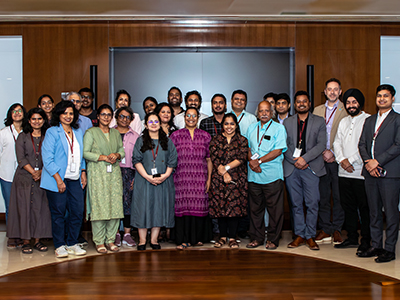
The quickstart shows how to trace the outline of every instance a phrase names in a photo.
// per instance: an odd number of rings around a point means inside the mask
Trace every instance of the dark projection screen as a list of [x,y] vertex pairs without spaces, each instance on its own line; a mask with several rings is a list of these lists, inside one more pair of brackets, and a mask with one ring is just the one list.
[[294,49],[290,48],[278,49],[251,49],[247,48],[243,49],[204,49],[199,48],[177,49],[143,49],[111,48],[110,53],[111,71],[110,103],[115,107],[114,101],[116,92],[120,89],[126,89],[132,96],[132,109],[143,118],[144,114],[141,102],[148,96],[153,96],[160,102],[167,101],[167,92],[171,86],[178,86],[182,91],[183,95],[188,91],[197,90],[201,93],[203,100],[201,111],[211,116],[211,97],[216,93],[223,93],[227,98],[228,111],[231,110],[230,98],[233,91],[237,89],[244,89],[248,95],[247,111],[254,113],[259,102],[265,94],[272,91],[276,93],[286,92],[292,97],[294,86]]

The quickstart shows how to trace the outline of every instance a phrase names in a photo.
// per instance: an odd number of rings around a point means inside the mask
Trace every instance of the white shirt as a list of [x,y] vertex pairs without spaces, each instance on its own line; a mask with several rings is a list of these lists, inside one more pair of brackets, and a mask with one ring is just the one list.
[[[72,155],[71,148],[72,142],[71,138],[67,135],[65,135],[67,140],[68,146],[68,164],[64,178],[68,179],[75,180],[79,179],[80,175],[80,156],[81,150],[78,142],[74,133],[73,131],[73,137],[74,141],[73,146],[73,158]],[[71,170],[71,166],[73,162],[75,165],[75,169],[73,173]]]
[[[361,174],[363,166],[363,161],[361,157],[358,149],[358,145],[365,121],[370,115],[362,111],[361,114],[354,117],[348,116],[344,118],[340,121],[335,139],[333,145],[334,153],[335,151],[336,160],[339,165],[339,177],[345,177],[359,179],[365,179]],[[353,165],[354,169],[353,173],[349,173],[340,166],[340,162],[347,158],[351,165]]]
[[[374,134],[378,135],[380,133],[376,131],[380,128],[381,125],[391,111],[393,109],[391,109],[389,110],[381,115],[380,115],[378,111],[375,127],[374,132]],[[373,139],[371,150],[371,155],[373,159],[375,159],[374,154],[375,139]],[[375,137],[376,139],[376,136]]]
[[[142,122],[139,115],[140,114],[134,113],[134,118],[130,124],[129,127],[134,131],[140,135],[142,134]],[[113,128],[117,125],[116,120],[114,115],[113,118],[110,123],[109,126],[109,128]],[[114,114],[115,116],[115,111]]]
[[[185,111],[182,112],[174,117],[174,122],[175,126],[179,129],[185,128],[186,124],[185,123]],[[198,119],[197,128],[199,127],[200,122],[204,119],[208,118],[209,116],[200,112],[200,115]]]
[[0,178],[8,182],[12,182],[13,180],[14,174],[17,167],[17,161],[15,147],[15,142],[17,139],[19,134],[15,128],[13,124],[10,126],[8,126],[0,130]]

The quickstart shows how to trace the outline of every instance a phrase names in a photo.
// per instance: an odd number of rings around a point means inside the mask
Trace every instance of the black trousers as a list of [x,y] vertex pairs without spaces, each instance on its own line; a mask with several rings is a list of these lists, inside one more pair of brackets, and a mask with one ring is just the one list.
[[218,217],[218,222],[220,233],[220,237],[226,237],[231,239],[235,239],[239,221],[239,217],[220,217],[219,219]]

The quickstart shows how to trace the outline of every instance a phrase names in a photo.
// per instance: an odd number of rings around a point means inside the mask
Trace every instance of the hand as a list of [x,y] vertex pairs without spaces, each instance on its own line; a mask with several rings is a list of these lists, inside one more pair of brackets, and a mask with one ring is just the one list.
[[227,185],[228,184],[232,181],[232,178],[229,173],[226,173],[223,177],[224,179],[224,181]]
[[157,179],[159,178],[155,178],[151,175],[147,175],[147,177],[145,179],[150,183],[156,186],[158,185],[158,181]]
[[258,161],[258,159],[254,160],[250,160],[249,162],[249,166],[251,170],[257,173],[261,173],[262,171],[260,165]]
[[41,172],[43,171],[40,170],[36,170],[38,171],[34,171],[31,175],[32,175],[32,179],[35,181],[36,181],[40,180],[41,176]]
[[340,162],[340,166],[345,170],[350,173],[353,173],[355,169],[354,168],[347,158],[345,159]]
[[223,165],[219,165],[217,170],[219,175],[223,176],[227,171],[226,170],[224,166]]
[[209,178],[206,182],[205,191],[205,193],[208,193],[210,186],[211,181]]
[[130,185],[130,189],[132,192],[134,184],[134,180],[133,179]]
[[81,179],[82,189],[84,189],[86,187],[87,183],[87,176],[86,172],[81,172]]
[[164,182],[168,177],[165,173],[163,174],[160,175],[162,176],[154,178],[158,185],[159,184],[160,184]]
[[308,166],[307,162],[305,161],[303,157],[299,156],[301,157],[297,157],[292,160],[295,160],[296,161],[294,165],[297,168],[303,170],[307,168]]
[[374,169],[370,171],[369,172],[371,176],[376,177],[380,177],[380,174],[377,168],[375,169]]
[[113,164],[117,161],[118,157],[118,154],[114,153],[112,153],[108,155],[107,158],[108,158],[110,163]]
[[372,171],[376,169],[379,165],[379,162],[375,159],[369,159],[365,161],[365,167],[368,172],[372,175],[371,172]]
[[335,157],[332,151],[328,149],[326,149],[323,153],[323,158],[325,162],[330,163],[334,162],[335,161]]
[[64,182],[62,181],[58,183],[57,182],[57,186],[59,193],[64,193],[66,189],[66,186]]

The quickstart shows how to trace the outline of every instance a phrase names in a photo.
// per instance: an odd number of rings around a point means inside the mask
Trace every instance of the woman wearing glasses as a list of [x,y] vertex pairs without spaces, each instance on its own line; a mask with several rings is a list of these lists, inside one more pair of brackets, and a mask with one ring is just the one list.
[[117,129],[109,128],[110,121],[113,117],[113,112],[111,106],[104,104],[97,109],[98,127],[93,127],[87,130],[84,137],[84,157],[87,162],[87,175],[88,179],[87,198],[86,202],[87,206],[87,217],[90,217],[92,228],[93,239],[98,253],[107,253],[107,249],[113,252],[119,251],[119,249],[114,243],[116,234],[118,230],[121,218],[123,218],[122,191],[122,178],[119,163],[125,156],[121,136]]
[[209,145],[211,138],[210,134],[197,128],[199,113],[196,108],[188,108],[185,113],[185,121],[186,127],[172,133],[170,137],[176,147],[178,155],[178,164],[174,176],[174,180],[176,189],[175,204],[176,225],[175,223],[177,249],[183,249],[191,245],[200,246],[205,242],[210,240],[211,228],[207,223],[208,210],[208,194],[211,178],[212,165],[209,153]]
[[117,246],[121,246],[121,242],[128,247],[134,247],[136,244],[131,235],[131,205],[133,194],[133,185],[135,174],[135,169],[132,163],[132,157],[134,146],[139,135],[128,126],[133,118],[133,110],[129,107],[123,107],[116,110],[115,117],[118,125],[115,127],[119,132],[123,141],[123,145],[125,153],[125,158],[121,160],[120,165],[122,175],[123,189],[123,204],[124,216],[123,220],[124,234],[122,240],[119,231],[117,233],[115,243]]
[[138,228],[140,241],[137,247],[138,250],[146,250],[146,244],[147,230],[151,228],[151,234],[150,245],[153,250],[160,249],[161,247],[157,240],[159,235],[160,227],[172,228],[174,225],[174,211],[175,191],[173,179],[171,175],[177,164],[177,155],[175,147],[171,140],[167,136],[160,126],[160,119],[158,115],[154,113],[146,114],[145,121],[145,129],[135,144],[133,156],[133,164],[136,169],[134,185],[131,219],[131,225]]

